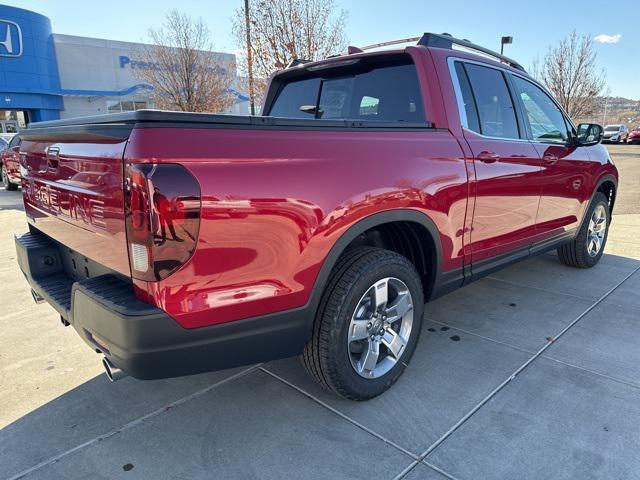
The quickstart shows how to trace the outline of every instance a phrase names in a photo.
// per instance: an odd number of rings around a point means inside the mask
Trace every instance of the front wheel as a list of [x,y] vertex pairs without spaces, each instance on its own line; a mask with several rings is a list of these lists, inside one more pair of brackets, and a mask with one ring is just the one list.
[[312,335],[305,348],[302,358],[304,367],[313,378],[324,387],[346,398],[354,400],[364,400],[372,398],[386,391],[403,373],[416,347],[422,324],[423,306],[423,291],[420,277],[410,261],[397,253],[373,247],[359,247],[347,251],[340,259],[332,272],[318,309]]
[[603,253],[607,238],[610,221],[610,213],[607,198],[603,193],[597,191],[586,213],[584,221],[575,239],[557,249],[559,260],[566,265],[578,268],[590,268],[597,264]]

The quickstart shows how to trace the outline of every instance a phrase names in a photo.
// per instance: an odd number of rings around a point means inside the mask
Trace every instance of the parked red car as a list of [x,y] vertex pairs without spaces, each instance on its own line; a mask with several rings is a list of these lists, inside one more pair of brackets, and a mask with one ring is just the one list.
[[640,142],[640,126],[637,126],[637,127],[630,131],[628,137],[628,142],[632,144],[639,144]]
[[[176,376],[299,355],[310,375],[326,388],[356,401],[373,397],[390,387],[406,368],[417,345],[426,302],[519,260],[556,248],[561,262],[576,268],[592,267],[602,256],[617,188],[617,171],[601,142],[602,126],[591,124],[575,126],[554,99],[513,60],[447,35],[425,34],[415,46],[385,52],[356,52],[317,62],[300,62],[272,76],[261,117],[252,117],[144,111],[33,124],[22,133],[23,192],[29,232],[15,238],[19,263],[38,301],[47,300],[93,349],[102,354],[110,378],[127,374],[143,379]],[[482,56],[453,49],[454,44],[481,52]],[[82,184],[72,181],[82,172],[101,173],[82,176]]]
[[21,139],[19,135],[15,135],[10,141],[8,145],[4,150],[0,151],[0,160],[2,184],[7,190],[16,191],[21,182],[19,163],[19,151]]

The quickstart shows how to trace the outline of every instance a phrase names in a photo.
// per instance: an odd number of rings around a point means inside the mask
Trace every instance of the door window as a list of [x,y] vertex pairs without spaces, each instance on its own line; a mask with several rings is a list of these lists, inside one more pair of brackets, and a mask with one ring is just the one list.
[[563,114],[553,101],[543,90],[532,83],[518,76],[513,76],[514,83],[521,99],[526,113],[526,120],[529,124],[533,140],[545,143],[564,144],[568,143],[570,136]]
[[514,106],[503,73],[499,70],[474,64],[467,63],[465,66],[478,114],[480,133],[487,136],[494,137],[512,139],[520,138]]

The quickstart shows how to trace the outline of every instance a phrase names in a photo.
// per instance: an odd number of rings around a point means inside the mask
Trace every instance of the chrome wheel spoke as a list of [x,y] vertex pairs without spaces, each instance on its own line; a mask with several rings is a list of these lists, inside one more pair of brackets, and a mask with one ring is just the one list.
[[359,320],[355,319],[351,321],[349,331],[349,342],[365,339],[369,337],[368,330],[368,325],[371,325],[370,320]]
[[358,365],[358,369],[359,373],[363,374],[368,372],[368,376],[372,376],[377,363],[380,351],[379,350],[379,342],[375,340],[370,340],[368,343],[368,348],[363,352]]
[[392,323],[400,319],[408,312],[412,310],[413,306],[411,302],[411,295],[407,292],[403,292],[405,293],[400,293],[393,303],[387,309],[387,322]]
[[596,253],[600,250],[602,241],[601,241],[600,237],[596,236],[594,238],[594,248]]
[[375,309],[377,313],[385,309],[388,301],[388,279],[384,279],[379,281],[374,284],[373,289],[373,293],[375,301]]
[[406,340],[391,328],[387,328],[384,333],[381,339],[382,344],[386,346],[390,354],[397,360],[399,359],[403,352],[406,346]]

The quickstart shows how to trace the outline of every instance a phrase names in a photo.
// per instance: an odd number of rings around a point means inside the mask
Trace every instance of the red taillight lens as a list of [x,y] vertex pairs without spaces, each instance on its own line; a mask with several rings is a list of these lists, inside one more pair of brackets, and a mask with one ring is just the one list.
[[126,164],[125,169],[125,204],[127,237],[131,270],[134,278],[149,281],[158,281],[168,276],[187,262],[195,250],[199,227],[201,206],[199,185],[189,171],[180,165],[172,164]]

